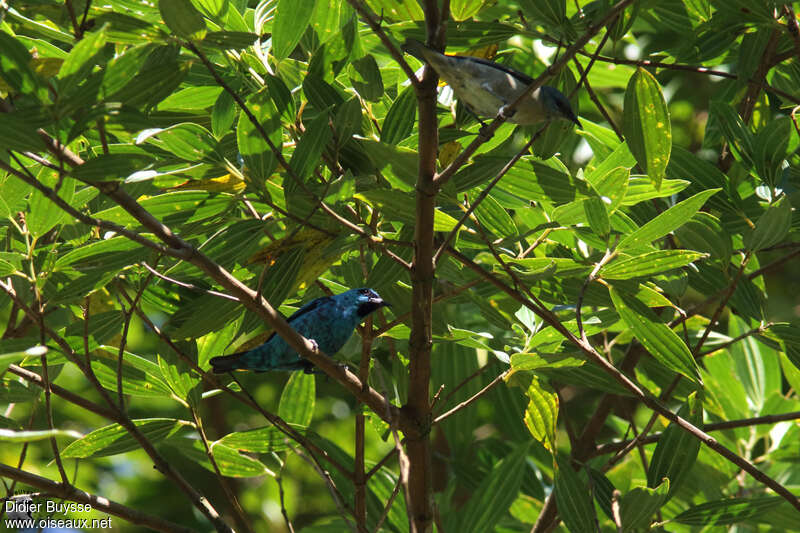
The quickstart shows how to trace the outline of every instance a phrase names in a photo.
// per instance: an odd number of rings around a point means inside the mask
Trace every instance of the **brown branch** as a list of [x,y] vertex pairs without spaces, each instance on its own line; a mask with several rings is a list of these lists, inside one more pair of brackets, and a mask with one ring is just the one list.
[[133,524],[166,533],[192,533],[194,530],[123,505],[103,497],[86,492],[68,484],[57,483],[51,480],[29,472],[0,463],[0,475],[39,489],[49,495],[84,504],[89,504],[92,508],[123,519]]
[[748,252],[743,258],[740,267],[737,272],[736,276],[727,289],[717,307],[711,319],[705,329],[700,339],[692,351],[692,356],[696,358],[711,331],[722,312],[728,301],[733,294],[751,256]]
[[146,247],[171,256],[182,258],[177,250],[170,250],[165,247],[119,225],[112,222],[88,216],[75,209],[58,196],[54,190],[42,184],[30,175],[21,172],[5,163],[0,160],[0,168],[20,179],[38,190],[61,209],[81,222],[87,225],[101,228],[105,230],[114,232]]
[[215,458],[213,453],[213,449],[209,443],[201,419],[198,415],[194,407],[190,405],[190,410],[197,430],[209,461],[214,471],[216,478],[227,498],[230,506],[233,510],[235,519],[240,528],[250,533],[253,533],[253,529],[228,481],[223,475]]
[[[800,419],[800,411],[793,412],[734,420],[707,424],[702,426],[703,431],[707,432],[748,427],[756,425],[773,424],[780,422],[789,421]],[[598,456],[613,453],[617,453],[631,444],[635,439],[623,441],[614,443],[610,443],[600,446],[594,451],[593,456]],[[644,445],[657,442],[664,433],[657,433],[640,438],[640,443]]]
[[709,354],[726,348],[744,339],[761,333],[770,328],[774,324],[771,322],[767,322],[740,335],[720,345],[714,347],[702,352],[698,353],[696,357],[699,358],[703,357]]
[[615,257],[616,257],[616,253],[610,249],[607,249],[604,255],[601,259],[595,266],[583,284],[578,296],[575,313],[578,333],[582,341],[588,345],[589,341],[583,326],[582,315],[581,311],[584,297],[589,285],[596,279],[602,267]]
[[[676,63],[667,63],[650,60],[632,60],[599,55],[580,50],[577,54],[587,57],[595,57],[599,61],[613,64],[635,66],[645,68],[652,68],[670,70],[675,70],[698,74],[709,75],[729,79],[740,80],[746,83],[752,83],[757,85],[765,90],[772,92],[786,99],[795,103],[800,103],[800,98],[791,94],[754,79],[743,80],[736,74],[724,71],[714,69],[700,65],[691,65]],[[554,43],[558,42],[543,36],[543,39]],[[783,60],[777,55],[774,60]]]
[[762,472],[749,461],[739,456],[721,444],[715,439],[683,418],[668,409],[657,399],[647,393],[604,358],[591,346],[578,339],[549,312],[542,313],[539,306],[529,301],[516,291],[452,248],[448,248],[448,253],[461,262],[481,275],[504,292],[539,315],[542,319],[559,332],[571,343],[577,347],[606,373],[648,407],[693,436],[717,453],[749,474],[755,479],[771,489],[800,511],[800,500],[782,485]]
[[369,9],[361,0],[347,0],[354,10],[360,14],[380,40],[388,52],[397,63],[415,87],[419,85],[420,81],[416,76],[414,71],[405,60],[402,52],[393,43],[381,26],[380,21],[376,21],[372,13],[367,9]]
[[[119,422],[120,418],[117,412],[92,402],[80,395],[74,393],[55,384],[51,384],[50,386],[53,394],[88,411],[115,422]],[[43,389],[45,385],[43,378],[39,375],[25,368],[13,364],[8,367],[8,371]]]
[[[154,217],[131,197],[116,183],[89,183],[97,187],[100,191],[109,196],[145,227],[170,247],[150,246],[151,242],[122,228],[120,234],[167,255],[188,261],[202,270],[250,309],[258,314],[301,356],[311,361],[324,372],[340,383],[380,416],[384,416],[383,397],[371,388],[363,393],[361,381],[348,370],[336,364],[334,360],[315,349],[311,343],[294,330],[270,304],[220,266],[185,241],[173,234],[169,228]],[[46,188],[37,182],[30,183],[28,177],[11,168],[12,173],[40,190],[58,206],[73,215],[78,214],[78,219],[96,226],[98,221],[82,215],[66,204],[55,194],[47,194]],[[45,132],[40,132],[47,145],[58,154],[59,158],[72,165],[78,165],[84,163],[80,158],[54,141]],[[405,426],[407,419],[393,406],[389,407],[398,412],[394,419]],[[6,165],[0,162],[0,168],[6,168]]]
[[[173,482],[182,490],[197,509],[204,514],[219,532],[232,533],[233,531],[222,519],[208,500],[203,496],[176,471],[169,462],[161,456],[149,440],[145,437],[134,423],[122,412],[106,390],[99,382],[93,372],[87,370],[87,366],[77,355],[63,337],[42,323],[45,333],[54,341],[69,360],[78,367],[107,404],[116,413],[117,421],[137,442],[153,461],[155,468]],[[17,301],[17,305],[28,315],[35,317],[35,312],[24,302],[18,298],[11,285],[0,282],[0,288],[13,299]]]
[[238,298],[234,297],[222,292],[205,289],[189,283],[180,281],[162,274],[145,262],[139,263],[146,268],[151,274],[163,280],[181,287],[200,292],[213,296],[238,302]]
[[529,149],[547,127],[547,124],[536,132],[526,144],[511,158],[471,204],[454,226],[436,252],[433,259],[434,263],[437,264],[445,249],[449,244],[466,221],[494,187]]

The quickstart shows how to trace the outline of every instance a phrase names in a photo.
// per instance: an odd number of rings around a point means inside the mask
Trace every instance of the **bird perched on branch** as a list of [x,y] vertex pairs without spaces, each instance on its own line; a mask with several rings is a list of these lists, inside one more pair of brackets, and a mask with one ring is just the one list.
[[[315,343],[319,350],[330,356],[338,352],[351,336],[356,326],[377,309],[389,305],[373,290],[368,288],[350,289],[339,295],[318,298],[304,305],[286,320],[300,334]],[[235,370],[250,370],[261,372],[274,370],[287,371],[303,370],[308,373],[312,371],[314,364],[303,358],[280,337],[273,332],[265,343],[253,349],[225,356],[211,357],[210,362],[215,373],[223,373]]]
[[[526,75],[494,62],[474,57],[445,55],[414,39],[408,39],[403,46],[404,51],[423,61],[433,68],[443,80],[451,86],[457,98],[477,116],[496,116],[503,107],[512,103],[531,85],[533,79]],[[514,113],[508,118],[509,122],[525,125],[562,118],[581,126],[580,122],[572,110],[569,100],[558,90],[549,86],[541,86],[518,105]]]

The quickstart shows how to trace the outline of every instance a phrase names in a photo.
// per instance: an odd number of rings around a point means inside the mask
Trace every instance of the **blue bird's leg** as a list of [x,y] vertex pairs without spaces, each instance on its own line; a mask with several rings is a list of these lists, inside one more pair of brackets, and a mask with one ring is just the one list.
[[[311,361],[301,357],[301,364],[303,372],[306,374],[322,373]],[[308,339],[312,346],[312,351],[319,352],[319,346],[315,339]]]

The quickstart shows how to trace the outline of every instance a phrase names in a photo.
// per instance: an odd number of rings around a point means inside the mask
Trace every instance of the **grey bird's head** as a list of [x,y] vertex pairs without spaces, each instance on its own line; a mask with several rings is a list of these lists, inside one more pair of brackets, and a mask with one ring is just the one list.
[[563,118],[575,123],[580,129],[582,126],[572,109],[569,101],[565,95],[555,88],[548,86],[542,86],[540,90],[540,95],[543,105],[550,116],[549,118]]
[[356,310],[356,314],[361,320],[381,307],[385,307],[390,305],[381,298],[375,290],[368,288],[352,289],[335,297],[347,308],[352,308]]

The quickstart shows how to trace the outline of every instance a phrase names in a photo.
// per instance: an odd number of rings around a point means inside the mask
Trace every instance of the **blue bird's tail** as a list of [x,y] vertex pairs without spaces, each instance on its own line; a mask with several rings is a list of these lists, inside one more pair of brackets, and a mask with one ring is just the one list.
[[212,357],[209,361],[213,368],[213,372],[217,374],[223,374],[234,370],[246,368],[246,367],[241,360],[243,355],[249,352],[244,351],[229,355]]

